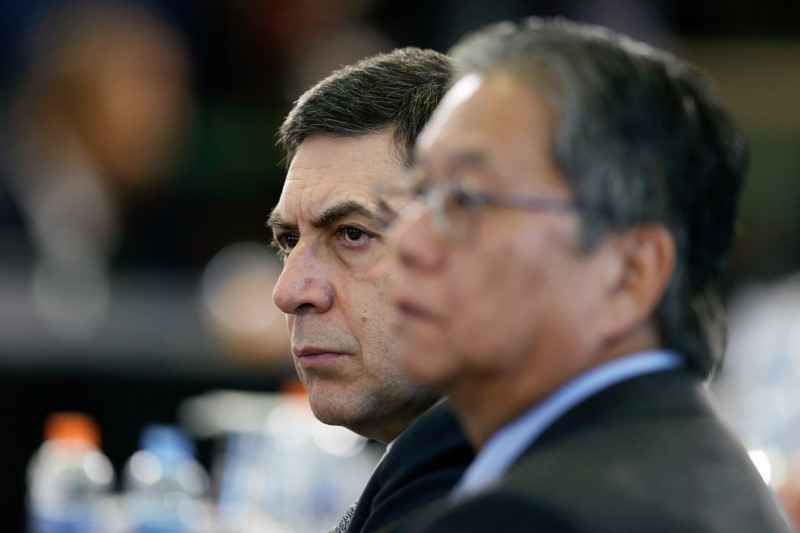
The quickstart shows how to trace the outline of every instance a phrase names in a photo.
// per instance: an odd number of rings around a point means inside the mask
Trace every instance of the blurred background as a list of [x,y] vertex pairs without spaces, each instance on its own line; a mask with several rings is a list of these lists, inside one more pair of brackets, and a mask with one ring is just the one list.
[[376,52],[410,44],[445,51],[464,33],[492,21],[531,15],[559,15],[604,25],[675,52],[703,67],[714,78],[720,95],[751,140],[752,162],[738,243],[723,288],[732,310],[729,364],[714,384],[723,408],[776,486],[790,478],[800,444],[800,277],[800,79],[800,4],[793,0],[539,0],[142,0],[136,1],[0,0],[0,436],[0,521],[6,532],[23,530],[25,464],[42,442],[45,419],[54,411],[80,411],[91,415],[100,427],[102,447],[117,472],[138,446],[140,432],[148,423],[178,424],[192,434],[201,464],[213,471],[220,434],[232,428],[210,422],[219,411],[255,409],[258,420],[258,400],[231,403],[213,395],[263,393],[267,398],[295,386],[283,319],[270,302],[278,267],[263,225],[281,190],[284,171],[275,144],[275,131],[298,94],[335,68]]

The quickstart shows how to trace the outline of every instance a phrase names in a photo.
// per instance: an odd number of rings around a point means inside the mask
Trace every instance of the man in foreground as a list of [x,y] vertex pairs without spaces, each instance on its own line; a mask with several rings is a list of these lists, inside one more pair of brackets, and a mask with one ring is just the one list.
[[282,126],[279,139],[290,163],[282,195],[268,222],[285,265],[274,291],[274,303],[287,315],[296,370],[308,393],[314,415],[324,423],[344,426],[364,436],[391,445],[359,499],[338,525],[336,531],[373,531],[404,518],[425,503],[449,492],[472,457],[471,449],[447,405],[436,405],[438,394],[409,380],[399,369],[392,326],[395,313],[389,294],[396,264],[384,233],[400,203],[382,205],[379,190],[401,187],[415,139],[443,95],[452,77],[449,58],[435,52],[409,48],[370,58],[334,73],[301,96]]
[[713,283],[721,272],[734,232],[737,204],[746,162],[746,144],[695,70],[670,56],[598,28],[532,18],[518,25],[503,24],[475,34],[453,51],[460,76],[420,138],[414,189],[418,198],[397,222],[395,245],[402,265],[393,297],[400,312],[400,357],[410,376],[447,394],[479,454],[447,501],[410,531],[787,531],[787,527],[771,495],[740,444],[715,414],[703,383],[718,362],[719,314],[713,298]]

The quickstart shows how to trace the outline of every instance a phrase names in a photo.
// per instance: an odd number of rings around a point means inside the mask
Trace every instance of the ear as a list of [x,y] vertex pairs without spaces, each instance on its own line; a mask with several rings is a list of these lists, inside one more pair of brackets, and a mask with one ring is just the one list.
[[629,228],[610,238],[610,251],[615,257],[613,268],[607,286],[603,334],[607,341],[614,344],[637,335],[650,335],[652,339],[642,338],[645,343],[659,342],[652,318],[656,308],[661,300],[672,275],[675,261],[675,245],[673,237],[667,228],[659,224],[643,224]]

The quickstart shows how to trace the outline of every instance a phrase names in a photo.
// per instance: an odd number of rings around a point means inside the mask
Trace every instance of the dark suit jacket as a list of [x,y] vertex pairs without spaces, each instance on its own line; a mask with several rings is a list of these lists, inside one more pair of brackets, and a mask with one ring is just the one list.
[[699,378],[685,371],[668,371],[649,375],[620,383],[589,398],[561,417],[537,439],[496,485],[454,506],[443,502],[420,523],[404,531],[456,532],[510,532],[537,531],[560,532],[688,532],[761,533],[790,530],[769,491],[736,438],[714,413],[708,393]]
[[444,402],[427,411],[414,422],[398,437],[369,480],[358,501],[349,529],[349,533],[376,531],[392,523],[400,523],[431,501],[446,495],[460,478],[463,471],[473,458],[473,452],[464,435],[458,422],[446,403]]

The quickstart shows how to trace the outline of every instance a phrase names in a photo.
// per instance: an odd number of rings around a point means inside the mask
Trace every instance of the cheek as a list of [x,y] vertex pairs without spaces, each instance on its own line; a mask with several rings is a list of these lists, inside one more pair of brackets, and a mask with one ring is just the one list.
[[547,306],[550,281],[539,260],[539,254],[533,252],[534,248],[521,251],[517,249],[507,248],[469,260],[460,261],[460,265],[472,265],[472,268],[462,267],[461,272],[447,277],[447,296],[449,309],[456,310],[450,323],[448,342],[458,352],[463,364],[485,371],[495,370],[514,364],[521,353],[526,353],[536,334],[542,314],[541,310]]
[[444,298],[450,314],[444,342],[464,363],[478,364],[494,355],[486,351],[496,349],[506,319],[503,311],[511,302],[507,301],[508,295],[515,293],[511,288],[517,282],[509,277],[510,271],[506,263],[485,255],[477,258],[460,260],[454,263],[455,268],[444,279]]
[[358,339],[367,366],[386,366],[394,364],[394,345],[395,311],[391,298],[391,281],[389,269],[374,271],[371,275],[352,278],[346,289],[347,295],[342,307],[347,316],[350,329]]

